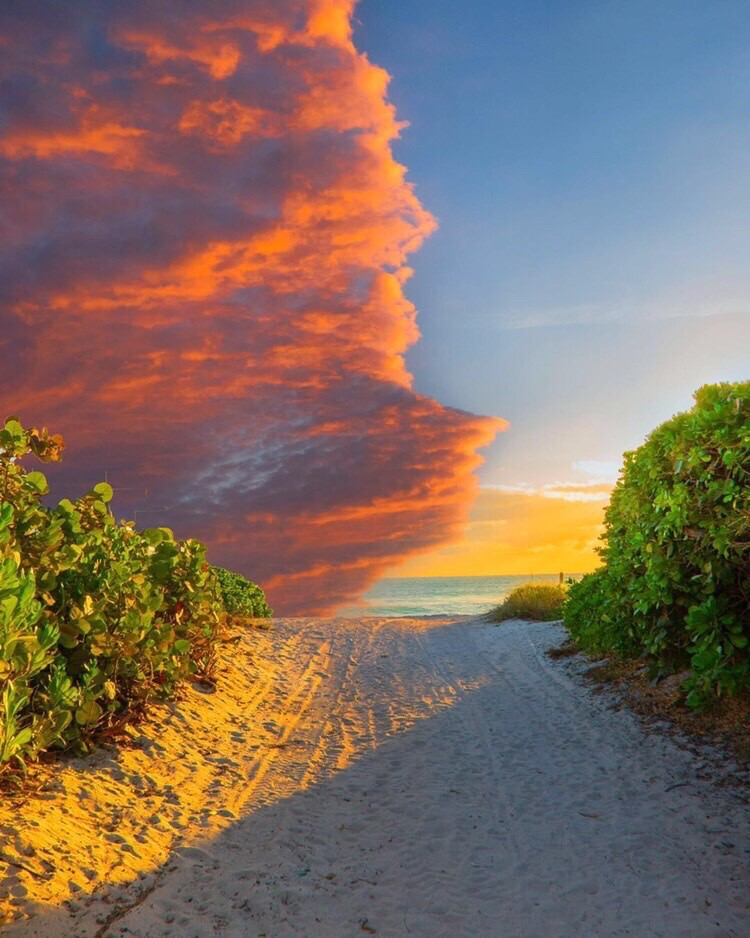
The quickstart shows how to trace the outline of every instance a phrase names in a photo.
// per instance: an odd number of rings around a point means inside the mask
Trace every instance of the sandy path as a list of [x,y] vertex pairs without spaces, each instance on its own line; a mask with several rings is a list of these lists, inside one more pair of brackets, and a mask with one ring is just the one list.
[[358,935],[519,938],[612,938],[616,936],[694,938],[750,935],[748,806],[738,794],[701,777],[700,758],[660,735],[646,736],[633,716],[590,694],[570,663],[550,661],[542,652],[562,639],[560,627],[511,623],[499,628],[470,620],[308,620],[278,620],[251,682],[235,675],[234,696],[245,701],[226,739],[217,739],[214,759],[231,768],[231,784],[207,783],[215,824],[199,823],[184,804],[181,835],[166,851],[167,860],[118,893],[116,906],[101,886],[92,903],[40,910],[35,918],[7,929],[10,936],[186,936],[332,938]]

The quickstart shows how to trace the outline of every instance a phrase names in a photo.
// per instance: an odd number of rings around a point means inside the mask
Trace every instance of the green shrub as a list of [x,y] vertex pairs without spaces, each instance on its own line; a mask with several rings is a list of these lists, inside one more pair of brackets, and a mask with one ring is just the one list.
[[15,417],[7,419],[0,434],[0,774],[51,747],[86,748],[95,735],[137,714],[151,696],[169,694],[180,680],[193,673],[209,674],[214,664],[217,632],[222,612],[216,578],[206,562],[204,546],[193,540],[177,541],[168,528],[156,528],[137,533],[131,523],[118,524],[108,507],[113,490],[104,482],[74,503],[64,498],[53,510],[42,506],[39,499],[49,491],[44,474],[26,470],[20,462],[29,452],[46,462],[59,460],[64,442],[44,431],[25,430]]
[[[623,640],[628,637],[612,625],[612,619],[606,614],[607,597],[602,568],[585,575],[576,584],[571,584],[563,611],[565,624],[580,647],[597,653],[614,650],[623,655],[633,651],[633,647]],[[592,610],[600,611],[596,616],[591,615]]]
[[226,611],[232,615],[252,617],[272,617],[272,610],[268,605],[263,590],[257,585],[249,581],[244,576],[216,566],[211,568],[218,579],[222,603]]
[[695,393],[695,407],[658,427],[636,451],[625,453],[623,470],[605,514],[604,546],[599,549],[605,566],[571,587],[564,618],[573,639],[584,648],[630,656],[646,655],[656,672],[667,673],[689,668],[692,674],[686,685],[688,704],[701,707],[714,695],[736,692],[750,685],[750,395],[750,382],[705,386]]
[[566,597],[566,590],[560,585],[536,583],[531,582],[520,586],[511,591],[501,604],[489,613],[492,621],[499,622],[514,618],[542,621],[551,621],[561,619],[563,607]]

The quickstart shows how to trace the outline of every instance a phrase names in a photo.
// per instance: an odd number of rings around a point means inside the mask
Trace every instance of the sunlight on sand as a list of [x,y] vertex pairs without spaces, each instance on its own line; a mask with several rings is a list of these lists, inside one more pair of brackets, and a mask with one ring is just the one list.
[[[485,677],[455,687],[448,679],[436,686],[432,672],[402,674],[398,667],[389,667],[389,653],[378,649],[377,634],[386,620],[350,620],[335,633],[315,628],[315,620],[298,620],[299,628],[280,621],[277,631],[247,630],[223,647],[217,692],[212,693],[187,685],[176,703],[155,707],[146,723],[132,730],[132,746],[109,747],[83,759],[68,760],[38,770],[42,789],[25,800],[6,798],[0,806],[0,832],[3,842],[0,860],[7,865],[0,886],[0,923],[20,921],[56,906],[76,914],[92,901],[102,904],[97,920],[104,923],[117,907],[118,890],[98,900],[92,894],[150,878],[169,858],[171,853],[212,839],[239,818],[326,779],[386,739],[455,704],[460,694],[480,688]],[[420,633],[452,624],[456,619],[401,620],[395,627],[405,643],[420,643]],[[373,701],[358,683],[368,667],[378,672],[379,699]],[[351,641],[355,632],[366,628],[371,637],[365,644]],[[363,648],[372,660],[360,661]]]

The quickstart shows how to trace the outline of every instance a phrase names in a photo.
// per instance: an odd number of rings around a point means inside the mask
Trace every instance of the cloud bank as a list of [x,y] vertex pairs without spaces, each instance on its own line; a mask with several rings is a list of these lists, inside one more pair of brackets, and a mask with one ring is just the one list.
[[408,257],[435,228],[390,150],[401,127],[386,96],[388,75],[356,50],[351,39],[352,0],[215,0],[210,4],[177,0],[63,4],[45,0],[7,0],[0,11],[0,361],[0,397],[7,411],[65,434],[68,447],[65,463],[50,474],[55,492],[76,495],[106,475],[115,487],[117,513],[206,540],[211,559],[264,583],[278,612],[324,612],[354,597],[389,565],[457,536],[475,491],[476,452],[503,424],[449,408],[414,391],[403,354],[418,337],[414,308],[404,294]]

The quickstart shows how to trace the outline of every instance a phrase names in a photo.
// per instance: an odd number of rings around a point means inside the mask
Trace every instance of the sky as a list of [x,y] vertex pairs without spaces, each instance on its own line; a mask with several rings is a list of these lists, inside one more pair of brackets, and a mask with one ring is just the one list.
[[472,412],[503,415],[511,425],[486,452],[479,474],[483,489],[464,541],[399,566],[394,574],[446,574],[451,570],[497,573],[590,569],[603,507],[625,450],[635,448],[655,425],[690,407],[692,392],[703,383],[750,378],[750,163],[750,12],[745,2],[535,2],[531,0],[433,0],[429,5],[388,0],[363,0],[356,10],[355,42],[392,75],[388,95],[409,125],[393,149],[439,226],[412,262],[416,272],[406,290],[418,309],[421,339],[405,356],[417,389]]
[[210,559],[262,583],[277,613],[324,613],[349,602],[384,574],[572,572],[591,568],[602,512],[624,449],[636,446],[655,424],[689,405],[692,390],[704,382],[749,377],[747,154],[750,16],[740,3],[690,4],[481,2],[345,0],[118,0],[64,4],[47,0],[5,0],[0,10],[0,390],[6,412],[66,436],[66,459],[48,472],[55,495],[74,497],[105,477],[114,485],[117,514],[206,541]]
[[53,494],[75,498],[104,477],[115,489],[114,511],[140,525],[165,525],[207,543],[210,560],[261,583],[277,613],[323,613],[351,599],[402,557],[457,538],[476,492],[477,451],[504,425],[501,420],[454,409],[414,389],[403,355],[417,337],[414,306],[404,295],[409,258],[436,227],[390,151],[401,126],[386,96],[388,76],[351,43],[351,0],[218,0],[203,2],[131,0],[62,4],[48,0],[10,0],[0,6],[0,362],[0,395],[9,413],[62,434],[68,447],[62,466],[48,471]]

